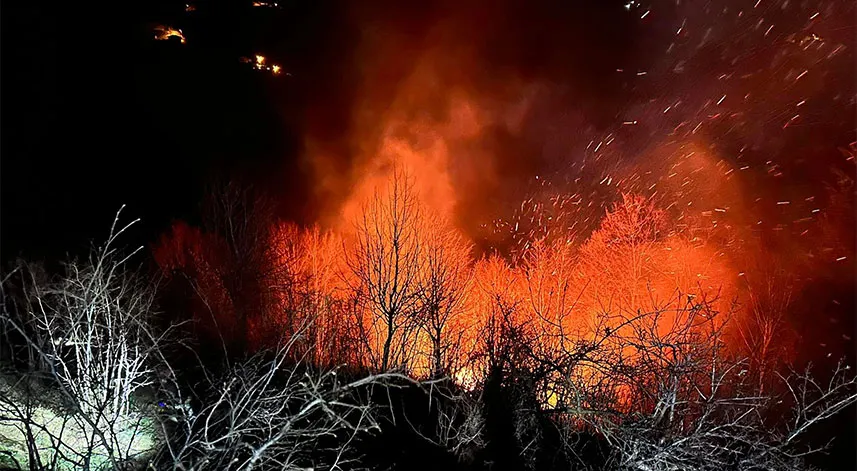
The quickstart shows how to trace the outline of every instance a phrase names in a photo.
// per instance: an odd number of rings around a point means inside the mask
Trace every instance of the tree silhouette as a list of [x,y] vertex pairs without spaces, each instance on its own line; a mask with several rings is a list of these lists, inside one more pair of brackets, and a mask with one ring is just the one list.
[[[414,332],[412,324],[419,302],[420,277],[423,263],[421,239],[419,233],[421,212],[411,179],[400,168],[395,168],[386,188],[376,190],[371,198],[364,206],[355,224],[353,245],[347,256],[347,262],[352,276],[351,285],[356,295],[357,304],[368,309],[369,319],[364,319],[369,325],[367,334],[374,365],[382,371],[405,364]],[[376,338],[381,350],[380,355],[376,351]]]

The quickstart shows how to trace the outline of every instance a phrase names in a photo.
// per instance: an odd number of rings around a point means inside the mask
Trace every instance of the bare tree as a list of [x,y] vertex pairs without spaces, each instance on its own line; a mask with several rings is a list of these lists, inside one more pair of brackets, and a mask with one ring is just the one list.
[[395,366],[400,366],[407,361],[406,355],[409,342],[414,333],[411,326],[414,314],[419,305],[419,279],[422,268],[421,244],[418,232],[421,213],[412,180],[401,170],[396,167],[384,192],[377,190],[356,221],[353,248],[347,255],[347,263],[352,276],[352,288],[357,295],[357,302],[369,309],[371,329],[370,342],[374,338],[379,339],[381,353],[375,356],[376,367],[383,371]]
[[174,225],[172,233],[164,237],[155,249],[155,259],[168,276],[168,288],[177,291],[176,301],[182,306],[178,309],[190,312],[202,341],[226,344],[229,355],[241,355],[248,351],[270,345],[278,339],[278,332],[293,330],[302,323],[299,319],[291,319],[297,312],[294,300],[287,299],[296,292],[292,287],[295,261],[279,242],[274,209],[273,202],[259,191],[234,181],[212,183],[203,206],[203,223],[201,228],[193,228],[181,223]]
[[[310,360],[315,365],[335,366],[347,363],[359,364],[362,359],[358,355],[355,348],[359,343],[355,332],[348,321],[349,317],[348,288],[340,275],[343,268],[343,245],[340,236],[329,231],[323,231],[317,226],[304,229],[289,224],[282,225],[277,237],[279,259],[289,266],[283,271],[288,273],[286,288],[281,295],[285,302],[282,308],[290,324],[309,321],[304,336]],[[282,332],[292,332],[294,327],[289,327]]]
[[621,202],[614,205],[606,214],[599,228],[580,249],[579,265],[591,278],[587,295],[590,304],[597,305],[603,310],[616,312],[621,310],[632,314],[647,301],[650,293],[648,282],[653,281],[654,258],[659,249],[658,243],[664,234],[664,212],[655,207],[654,203],[640,196],[623,194]]
[[205,228],[214,238],[207,248],[208,268],[229,299],[230,312],[224,314],[233,317],[234,330],[229,337],[237,352],[242,353],[249,348],[257,348],[272,340],[264,336],[275,319],[282,320],[277,308],[277,294],[287,289],[290,281],[287,275],[288,261],[279,259],[273,239],[272,229],[274,220],[273,203],[259,192],[233,181],[213,185],[208,199],[203,206]]
[[525,285],[524,304],[532,321],[538,339],[533,348],[547,351],[546,355],[552,355],[558,352],[566,352],[575,347],[575,340],[585,337],[589,327],[588,313],[579,308],[580,300],[588,286],[588,282],[581,283],[575,272],[577,268],[577,259],[574,255],[573,248],[563,240],[551,243],[544,239],[535,242],[523,255],[521,265]]
[[118,228],[118,213],[106,243],[85,262],[67,263],[64,275],[57,282],[45,282],[25,266],[19,268],[18,303],[0,310],[0,331],[5,334],[6,351],[4,379],[6,384],[0,390],[0,427],[9,423],[25,437],[29,467],[92,469],[108,466],[116,468],[152,450],[155,439],[152,416],[146,412],[145,393],[157,387],[159,374],[172,375],[160,350],[169,330],[158,330],[153,315],[153,289],[124,266],[130,256],[121,256],[116,248],[117,238],[135,222]]
[[789,330],[786,316],[791,306],[794,287],[792,278],[783,270],[768,270],[761,267],[753,273],[759,275],[760,281],[745,275],[748,286],[748,301],[744,314],[738,321],[738,331],[743,342],[751,370],[757,378],[759,391],[763,392],[771,380],[776,379],[774,374],[787,355],[784,347],[790,343],[786,341]]
[[428,219],[421,232],[422,240],[422,252],[424,268],[420,276],[420,288],[417,292],[419,303],[417,323],[430,341],[430,377],[438,378],[451,373],[452,364],[462,355],[460,337],[465,326],[461,324],[460,318],[465,308],[464,299],[467,292],[471,287],[472,273],[470,262],[472,247],[452,226],[447,220],[437,217]]

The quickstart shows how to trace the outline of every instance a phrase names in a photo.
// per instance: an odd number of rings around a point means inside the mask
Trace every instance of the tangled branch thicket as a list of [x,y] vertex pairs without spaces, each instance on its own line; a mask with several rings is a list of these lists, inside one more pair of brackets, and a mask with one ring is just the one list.
[[[568,269],[568,251],[543,241],[535,244],[525,260],[522,280],[508,280],[499,257],[486,260],[477,273],[454,263],[470,249],[434,227],[430,241],[409,240],[427,232],[408,225],[421,215],[376,195],[374,211],[364,215],[357,247],[344,270],[355,276],[340,284],[344,294],[337,298],[321,286],[339,276],[306,241],[330,241],[313,232],[305,240],[296,232],[278,250],[256,247],[271,239],[247,218],[224,246],[229,259],[252,265],[239,272],[223,266],[184,275],[212,324],[197,330],[202,318],[174,322],[158,313],[158,293],[146,278],[131,268],[117,241],[132,224],[120,225],[118,213],[105,244],[87,260],[69,262],[60,276],[50,277],[37,267],[23,264],[4,278],[0,324],[0,465],[17,469],[180,469],[184,470],[349,469],[372,468],[381,461],[374,455],[409,445],[406,436],[471,469],[758,470],[806,470],[805,458],[818,450],[810,439],[813,429],[857,402],[857,382],[848,364],[814,376],[809,368],[788,374],[763,358],[745,358],[727,345],[730,312],[717,311],[728,304],[705,289],[648,301],[651,309],[603,309],[584,326],[572,322],[582,295],[559,273]],[[657,220],[639,200],[631,201],[614,216],[594,244],[620,244],[638,277],[645,277],[643,252],[652,250]],[[465,303],[481,321],[468,332],[458,326]],[[640,226],[648,228],[639,238],[621,238],[622,225]],[[282,330],[259,335],[260,319],[273,319]],[[290,262],[284,269],[273,267],[266,257],[272,253]],[[267,275],[253,274],[252,284],[240,276],[258,265]],[[256,344],[232,338],[237,333],[266,339]],[[427,380],[418,381],[409,365],[419,365]],[[241,313],[230,325],[223,322],[227,312]],[[524,286],[522,297],[511,291],[513,282]],[[756,318],[764,320],[763,303],[756,303]],[[411,358],[421,347],[427,358]],[[405,183],[390,198],[401,198]],[[226,290],[216,298],[212,285]],[[394,218],[374,217],[389,210]],[[236,226],[220,220],[222,230]],[[475,290],[478,303],[466,297]]]

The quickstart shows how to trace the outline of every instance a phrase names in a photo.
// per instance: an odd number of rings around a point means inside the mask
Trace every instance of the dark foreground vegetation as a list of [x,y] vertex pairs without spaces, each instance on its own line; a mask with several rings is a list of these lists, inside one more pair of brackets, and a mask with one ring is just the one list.
[[439,360],[423,375],[392,361],[387,341],[382,363],[322,361],[316,346],[319,317],[302,312],[284,335],[255,347],[237,340],[235,328],[198,329],[199,319],[164,315],[159,294],[165,282],[133,269],[135,253],[121,250],[122,233],[129,229],[118,215],[107,241],[87,259],[68,262],[60,274],[22,263],[4,277],[0,324],[0,466],[10,469],[260,469],[455,469],[808,470],[826,423],[849,411],[857,398],[853,370],[842,362],[833,371],[764,371],[765,363],[751,361],[725,348],[724,333],[729,323],[706,300],[690,297],[664,328],[665,312],[642,312],[619,318],[606,313],[589,337],[552,339],[515,319],[515,308],[496,297],[471,359],[470,377],[457,377]]

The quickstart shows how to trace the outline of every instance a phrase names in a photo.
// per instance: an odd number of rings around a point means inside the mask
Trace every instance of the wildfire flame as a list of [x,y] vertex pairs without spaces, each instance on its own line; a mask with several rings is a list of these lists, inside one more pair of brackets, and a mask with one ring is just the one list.
[[[539,349],[555,351],[630,328],[627,321],[657,311],[649,327],[661,333],[695,315],[705,319],[716,311],[735,320],[734,329],[754,323],[761,305],[784,305],[783,291],[799,290],[801,279],[771,288],[756,280],[769,278],[761,267],[776,260],[791,272],[813,274],[821,262],[854,260],[843,235],[823,215],[830,208],[849,206],[836,200],[854,189],[845,184],[822,210],[815,197],[766,199],[753,193],[761,178],[780,178],[783,166],[773,161],[748,163],[744,148],[723,150],[711,128],[745,126],[753,109],[729,108],[733,94],[720,91],[710,97],[662,97],[646,113],[618,119],[615,127],[570,150],[561,138],[542,139],[547,150],[562,155],[562,173],[539,173],[505,155],[503,136],[542,135],[525,127],[526,121],[573,131],[581,124],[573,117],[535,119],[554,97],[548,84],[504,76],[482,88],[459,70],[476,61],[473,50],[457,47],[459,36],[440,27],[421,50],[397,69],[366,58],[364,82],[352,114],[347,148],[353,151],[349,168],[342,172],[341,157],[320,139],[306,137],[306,160],[313,172],[315,196],[323,207],[317,224],[305,229],[271,220],[265,223],[265,272],[280,273],[270,283],[297,287],[276,295],[265,312],[281,313],[258,321],[253,330],[294,329],[296,312],[314,319],[312,356],[321,363],[345,362],[374,368],[400,366],[421,377],[442,370],[469,388],[486,375],[495,339],[512,335],[534,338]],[[237,306],[221,274],[231,273],[224,235],[177,228],[156,253],[163,269],[193,266],[223,320],[236,317]],[[747,330],[729,332],[732,349],[752,343],[768,346],[773,330],[765,325],[763,341],[746,341]],[[279,74],[282,70],[262,55],[242,59],[256,69]],[[775,233],[794,231],[800,235],[782,242],[778,252],[765,248]],[[386,34],[367,34],[366,51],[390,46]],[[646,116],[668,131],[630,138],[647,126]],[[744,96],[777,92],[752,84]],[[818,246],[806,250],[807,234],[818,234]],[[554,405],[559,393],[545,390],[544,403]],[[615,345],[617,355],[634,358],[626,346]],[[796,71],[790,81],[807,80],[805,72]],[[652,77],[655,73],[632,71],[632,77]],[[695,112],[672,118],[693,105]],[[778,322],[777,329],[788,330],[788,321]],[[594,382],[598,372],[582,370]],[[510,183],[527,180],[525,189]]]
[[168,26],[159,25],[154,28],[155,36],[154,34],[154,39],[159,40],[169,40],[173,38],[178,38],[183,45],[186,41],[186,39],[183,33],[180,29],[176,29]]
[[256,70],[261,70],[271,72],[272,75],[278,75],[282,72],[282,68],[280,65],[271,63],[265,55],[257,54],[252,57],[243,57],[239,60],[244,63],[252,64],[252,67]]

